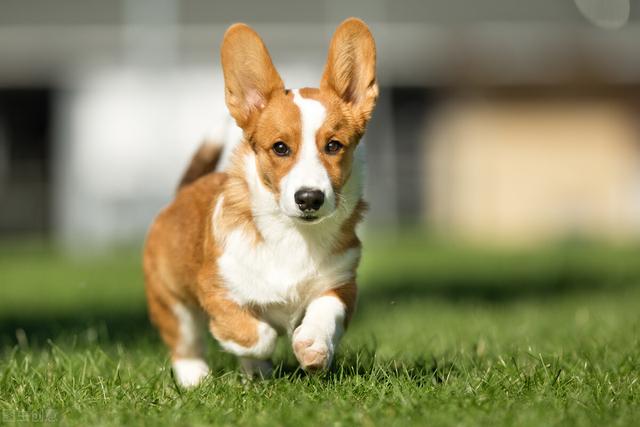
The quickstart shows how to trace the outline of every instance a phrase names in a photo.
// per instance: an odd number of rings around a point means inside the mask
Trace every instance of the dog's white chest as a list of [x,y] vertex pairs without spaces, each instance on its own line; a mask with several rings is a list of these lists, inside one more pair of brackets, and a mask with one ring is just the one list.
[[277,239],[255,243],[238,229],[230,233],[225,240],[222,254],[218,261],[219,271],[229,292],[229,296],[241,305],[249,304],[263,308],[267,317],[276,317],[278,323],[284,323],[301,313],[310,300],[325,291],[341,285],[352,279],[361,251],[355,247],[337,255],[332,254],[329,248],[325,248],[321,241],[310,240],[295,232],[285,232]]

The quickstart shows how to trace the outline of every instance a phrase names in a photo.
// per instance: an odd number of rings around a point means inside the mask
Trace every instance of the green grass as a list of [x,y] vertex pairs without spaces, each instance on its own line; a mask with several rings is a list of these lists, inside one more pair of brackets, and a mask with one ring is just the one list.
[[124,250],[76,261],[36,245],[0,245],[0,423],[49,421],[65,425],[314,425],[503,425],[526,426],[573,425],[638,425],[640,418],[640,249],[580,246],[513,252],[452,246],[415,236],[395,239],[369,238],[360,274],[361,296],[358,312],[338,354],[333,371],[322,375],[306,376],[297,369],[287,343],[283,341],[276,354],[277,372],[272,380],[246,382],[238,372],[234,359],[211,344],[208,357],[214,373],[202,387],[182,392],[173,381],[165,350],[146,320],[138,251]]

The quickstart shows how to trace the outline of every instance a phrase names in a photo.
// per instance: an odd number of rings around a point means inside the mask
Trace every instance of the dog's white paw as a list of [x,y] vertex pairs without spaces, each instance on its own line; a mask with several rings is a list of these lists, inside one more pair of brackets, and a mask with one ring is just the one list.
[[294,353],[302,368],[307,371],[315,371],[328,368],[331,364],[333,358],[334,348],[331,338],[322,333],[322,331],[302,325],[294,330],[292,342]]
[[185,388],[191,388],[199,385],[202,381],[209,373],[208,365],[201,359],[183,358],[174,360],[173,365],[173,370],[177,381],[179,385]]

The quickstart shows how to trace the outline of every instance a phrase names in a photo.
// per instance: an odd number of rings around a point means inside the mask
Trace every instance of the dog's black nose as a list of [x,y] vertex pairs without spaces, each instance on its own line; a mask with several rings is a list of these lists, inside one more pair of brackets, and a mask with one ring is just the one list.
[[301,211],[306,212],[315,211],[319,210],[324,202],[324,194],[321,190],[306,188],[302,188],[295,193],[294,196],[295,201]]

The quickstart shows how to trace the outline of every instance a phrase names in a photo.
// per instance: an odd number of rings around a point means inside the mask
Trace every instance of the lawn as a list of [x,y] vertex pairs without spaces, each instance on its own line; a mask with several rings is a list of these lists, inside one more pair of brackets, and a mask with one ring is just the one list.
[[208,358],[214,373],[199,389],[180,391],[173,381],[166,352],[146,318],[138,251],[126,249],[80,259],[70,259],[47,247],[34,244],[1,244],[0,254],[0,424],[51,422],[64,425],[327,425],[491,425],[538,426],[563,425],[636,425],[640,424],[640,248],[602,248],[594,245],[566,246],[524,251],[486,250],[443,243],[418,234],[391,239],[369,236],[360,273],[361,295],[359,309],[330,372],[310,377],[297,370],[287,343],[282,341],[276,356],[277,369],[273,380],[244,381],[233,359],[211,342]]

